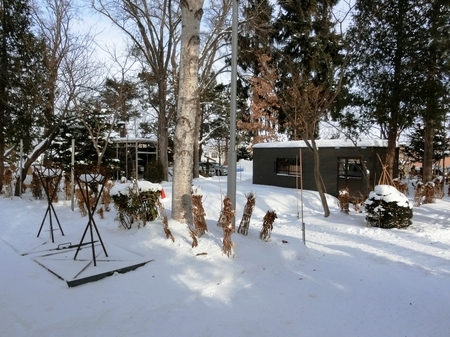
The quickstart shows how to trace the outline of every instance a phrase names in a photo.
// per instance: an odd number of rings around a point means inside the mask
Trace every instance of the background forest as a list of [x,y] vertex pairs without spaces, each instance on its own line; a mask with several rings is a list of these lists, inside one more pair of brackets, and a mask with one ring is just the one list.
[[[422,162],[424,181],[431,181],[436,164],[449,149],[450,4],[443,0],[296,1],[240,0],[238,4],[237,135],[238,158],[251,158],[252,145],[260,142],[303,139],[313,152],[317,152],[315,140],[321,138],[348,138],[355,142],[362,138],[389,139],[389,156],[382,158],[392,173],[395,149],[400,141],[406,144],[406,153],[413,161]],[[2,190],[8,168],[17,166],[21,151],[25,154],[21,179],[36,161],[69,161],[67,151],[72,138],[77,142],[77,160],[99,165],[114,158],[112,140],[116,138],[150,138],[156,140],[162,180],[168,180],[174,152],[174,139],[179,101],[182,20],[181,6],[179,0],[124,0],[120,1],[94,0],[88,2],[68,0],[0,0],[0,190]],[[206,144],[216,149],[225,165],[229,142],[230,114],[231,11],[232,0],[204,1],[200,29],[200,46],[198,65],[193,153],[194,168],[197,168]],[[198,177],[198,169],[194,169],[193,176]]]

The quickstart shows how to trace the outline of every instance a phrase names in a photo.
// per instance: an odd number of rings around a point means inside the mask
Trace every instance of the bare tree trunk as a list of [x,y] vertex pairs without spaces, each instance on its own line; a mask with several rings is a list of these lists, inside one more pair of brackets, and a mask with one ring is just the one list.
[[199,137],[200,139],[202,132],[201,134],[202,113],[200,105],[199,96],[197,102],[198,107],[197,108],[197,112],[195,120],[195,134],[199,136],[194,137],[194,152],[193,156],[194,162],[193,175],[194,179],[199,177],[199,170],[198,170],[200,159],[201,154],[200,151],[200,146]]
[[192,196],[191,192],[192,184],[193,158],[195,130],[195,121],[198,107],[197,103],[198,91],[198,65],[200,41],[200,23],[203,12],[202,8],[203,4],[203,0],[181,0],[182,20],[181,56],[178,109],[175,133],[174,169],[172,203],[172,218],[180,222],[188,223],[189,226],[193,226],[192,201]]
[[322,177],[320,173],[320,158],[318,148],[313,138],[311,142],[314,161],[314,176],[317,190],[319,194],[324,212],[324,217],[328,217],[330,214],[330,212],[328,204],[325,193],[326,193],[324,183]]
[[396,153],[397,142],[398,132],[398,127],[396,123],[393,123],[390,128],[388,134],[388,141],[387,152],[385,160],[385,164],[387,165],[387,172],[392,179],[396,178],[393,176]]
[[422,175],[422,180],[424,183],[429,182],[433,180],[433,172],[432,168],[433,164],[433,142],[435,125],[434,121],[430,120],[425,122],[424,139],[424,150],[422,166],[423,170]]

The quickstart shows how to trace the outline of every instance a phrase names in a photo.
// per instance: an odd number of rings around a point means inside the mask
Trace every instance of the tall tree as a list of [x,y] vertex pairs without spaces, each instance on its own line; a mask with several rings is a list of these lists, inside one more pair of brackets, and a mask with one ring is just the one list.
[[[428,132],[424,126],[424,124],[418,124],[413,128],[407,136],[408,144],[405,148],[405,154],[415,162],[424,162],[425,144],[425,134]],[[438,129],[433,131],[433,138],[432,142],[433,144],[432,167],[440,160],[444,158],[444,154],[450,150],[450,141],[448,138],[444,129]],[[425,181],[432,181],[430,178]]]
[[173,192],[172,201],[172,218],[183,223],[187,223],[191,230],[194,231],[193,227],[192,202],[192,180],[194,141],[196,134],[195,122],[197,114],[199,93],[198,84],[198,75],[200,39],[200,24],[203,12],[203,0],[181,0],[182,22],[181,55],[178,110],[175,133]]
[[292,134],[304,140],[309,149],[313,152],[315,181],[322,203],[326,218],[330,213],[325,194],[325,187],[320,172],[319,152],[315,142],[318,136],[319,122],[327,116],[341,89],[343,78],[343,70],[346,60],[342,33],[337,31],[337,22],[332,14],[333,8],[338,1],[323,1],[301,2],[292,0],[290,1],[280,1],[280,14],[275,23],[277,47],[276,64],[279,74],[277,85],[278,102],[282,109],[281,117],[285,116],[287,130],[292,130]]
[[248,132],[252,135],[252,145],[263,142],[272,141],[276,141],[279,139],[278,116],[279,105],[275,87],[279,76],[275,68],[270,64],[271,58],[265,54],[258,55],[258,63],[260,68],[257,75],[249,76],[248,80],[250,93],[250,109],[249,114],[244,116],[238,121],[237,125],[240,130],[244,130]]
[[[34,3],[33,19],[36,24],[37,33],[46,46],[43,62],[46,72],[46,77],[37,83],[44,88],[45,94],[32,96],[36,98],[39,97],[44,100],[44,107],[40,117],[35,120],[40,121],[39,128],[34,128],[40,132],[34,136],[34,147],[23,163],[22,180],[26,179],[26,173],[28,169],[41,155],[45,153],[58,133],[60,125],[73,104],[76,96],[83,95],[92,85],[96,78],[97,65],[92,59],[92,54],[95,50],[92,46],[92,37],[88,34],[74,34],[72,29],[77,9],[73,2],[64,0],[44,0]],[[19,195],[19,180],[17,178],[15,194]]]
[[[276,99],[273,94],[274,85],[277,74],[272,60],[274,39],[273,15],[274,11],[273,5],[267,0],[246,0],[243,5],[243,19],[240,25],[238,44],[238,65],[240,69],[238,83],[238,96],[250,102],[249,109],[242,111],[237,125],[239,130],[246,133],[251,144],[275,138],[275,134],[278,129],[276,121],[278,117]],[[266,133],[269,129],[274,131]]]
[[5,154],[9,147],[15,147],[23,139],[24,150],[28,151],[31,147],[39,126],[43,126],[41,116],[44,109],[44,102],[46,95],[45,88],[41,84],[46,81],[47,74],[44,63],[44,57],[46,49],[45,44],[39,41],[32,31],[31,23],[32,19],[28,1],[16,0],[1,0],[0,5],[0,192],[2,188],[5,165]]
[[[214,88],[219,76],[228,69],[226,62],[223,61],[229,54],[226,47],[229,43],[231,34],[230,13],[232,2],[234,0],[221,0],[219,1],[208,1],[204,6],[200,36],[199,75],[199,106],[198,113],[196,117],[196,133],[201,137],[204,113],[202,114],[204,107],[212,102],[208,100],[204,100],[208,95],[208,91],[215,90]],[[197,168],[201,157],[201,138],[196,136],[194,147],[194,167]],[[194,177],[198,177],[199,170],[194,169]]]
[[164,179],[168,181],[168,166],[169,124],[176,112],[176,104],[178,60],[177,50],[179,46],[181,17],[179,9],[178,0],[160,0],[156,1],[140,0],[125,0],[121,1],[93,0],[92,3],[95,10],[109,18],[118,28],[122,30],[132,43],[132,48],[136,57],[143,61],[143,73],[147,74],[142,83],[152,85],[156,82],[157,101],[152,102],[152,106],[158,114],[158,129],[157,133],[158,139],[158,157],[163,165]]
[[[416,9],[418,1],[410,0],[358,0],[353,22],[348,33],[348,38],[352,48],[352,55],[350,71],[354,80],[352,92],[359,108],[361,120],[374,120],[380,128],[380,137],[388,140],[387,156],[383,159],[387,166],[388,172],[392,177],[394,169],[395,152],[399,135],[412,124],[419,111],[420,103],[415,91],[418,73],[413,63],[417,48],[415,44],[420,16]],[[350,112],[355,113],[356,109]]]
[[199,136],[195,134],[195,120],[197,115],[199,91],[198,88],[198,60],[200,48],[200,23],[203,13],[203,0],[184,0],[180,3],[182,16],[181,53],[179,94],[177,120],[175,131],[175,144],[173,172],[172,213],[172,218],[178,221],[187,223],[193,231],[192,202],[192,171],[194,159],[194,150],[195,138]]
[[450,32],[450,5],[448,1],[438,0],[432,1],[424,0],[422,6],[414,8],[420,21],[420,26],[415,37],[415,46],[417,47],[416,58],[414,63],[420,75],[421,80],[416,82],[417,93],[422,99],[423,112],[421,114],[425,125],[423,137],[424,145],[423,160],[422,164],[423,170],[423,174],[422,178],[424,182],[431,181],[433,177],[433,167],[435,160],[435,154],[434,147],[440,147],[435,141],[436,136],[443,127],[446,112],[448,111],[450,98],[450,61],[448,56],[450,52],[450,43],[447,37]]

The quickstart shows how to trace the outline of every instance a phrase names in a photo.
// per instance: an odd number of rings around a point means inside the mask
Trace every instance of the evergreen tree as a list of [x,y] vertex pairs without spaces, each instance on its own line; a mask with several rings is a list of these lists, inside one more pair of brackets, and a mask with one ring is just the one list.
[[[103,105],[108,109],[115,112],[117,121],[125,126],[131,119],[139,117],[140,115],[133,105],[133,101],[138,97],[137,90],[137,85],[128,80],[119,81],[109,78],[105,82],[104,87],[100,94]],[[120,137],[126,137],[127,131],[126,127],[120,128]]]
[[416,0],[358,0],[353,22],[349,30],[348,35],[352,56],[349,69],[353,82],[352,94],[354,95],[354,105],[358,108],[347,111],[355,117],[348,118],[354,121],[358,120],[367,125],[373,121],[378,125],[382,138],[388,140],[387,156],[383,159],[387,165],[388,173],[392,176],[398,137],[402,131],[411,126],[420,110],[420,101],[416,93],[418,79],[420,74],[414,65],[417,48],[416,42],[418,30],[421,23],[420,11]]
[[449,108],[450,78],[450,61],[448,56],[450,52],[450,42],[447,37],[450,32],[450,2],[442,0],[424,0],[421,7],[416,7],[420,21],[418,32],[415,38],[417,51],[415,55],[416,58],[414,63],[420,76],[419,80],[416,81],[417,95],[421,100],[421,115],[425,125],[422,139],[424,144],[422,162],[424,182],[431,181],[433,177],[433,166],[436,159],[436,152],[440,152],[439,145],[436,141],[442,134],[442,126],[445,119],[445,115]]
[[279,1],[280,14],[274,24],[277,50],[276,57],[276,66],[279,76],[277,80],[277,90],[278,102],[281,108],[280,118],[286,123],[286,127],[295,138],[303,139],[308,147],[313,153],[315,182],[321,198],[325,216],[330,214],[325,194],[325,187],[320,172],[320,163],[318,151],[315,141],[317,137],[319,122],[326,118],[340,91],[342,84],[342,70],[346,59],[343,53],[343,36],[336,31],[336,22],[332,16],[332,10],[338,1],[300,1],[290,0],[288,1]]
[[[109,132],[112,126],[106,121],[110,120],[110,113],[99,104],[98,100],[92,99],[82,103],[82,107],[75,113],[68,114],[60,126],[59,134],[55,139],[50,148],[49,159],[55,162],[61,163],[68,167],[70,166],[72,154],[71,147],[72,139],[75,139],[75,165],[97,165],[99,154],[92,140],[92,136],[87,136],[86,123],[95,137],[95,143],[97,147],[102,149],[106,147],[102,160],[102,165],[112,165],[116,156],[114,145],[109,141]],[[83,114],[84,122],[79,118],[80,114]]]
[[238,43],[238,66],[240,67],[238,83],[238,95],[240,100],[248,100],[250,105],[240,112],[237,126],[240,131],[245,134],[249,144],[255,144],[266,139],[276,139],[275,135],[278,128],[277,122],[278,114],[278,108],[275,100],[267,99],[269,97],[274,99],[274,95],[269,88],[274,86],[273,78],[269,80],[268,76],[268,72],[272,70],[273,38],[274,33],[273,28],[273,17],[274,9],[270,1],[264,0],[247,0],[244,4],[244,8],[243,13],[244,19],[240,27],[240,33]]
[[31,19],[28,1],[18,0],[1,0],[0,5],[0,191],[2,186],[5,159],[5,152],[8,148],[16,146],[22,139],[25,152],[29,150],[43,122],[41,117],[45,104],[44,100],[47,95],[42,85],[47,75],[44,63],[45,45],[34,36],[31,30]]
[[[408,136],[409,143],[405,148],[405,154],[409,157],[415,162],[423,162],[424,155],[425,151],[425,135],[427,127],[422,124],[418,124],[412,131]],[[450,142],[446,134],[445,130],[441,129],[433,131],[433,139],[432,141],[433,145],[432,166],[444,157],[444,153],[450,151]],[[426,179],[425,182],[431,181],[433,179]]]

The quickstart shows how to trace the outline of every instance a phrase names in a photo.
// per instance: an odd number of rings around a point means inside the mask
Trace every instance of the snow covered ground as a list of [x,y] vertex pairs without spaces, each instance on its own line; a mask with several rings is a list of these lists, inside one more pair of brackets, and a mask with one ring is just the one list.
[[[226,177],[199,178],[194,181],[195,185],[201,187],[209,232],[199,239],[199,247],[191,248],[192,241],[185,226],[170,220],[169,225],[176,242],[165,239],[161,221],[155,221],[142,228],[123,229],[114,221],[115,211],[107,212],[102,220],[96,215],[95,220],[106,248],[112,256],[123,251],[132,252],[148,263],[128,273],[116,274],[98,281],[72,287],[38,264],[34,254],[22,255],[28,252],[53,248],[62,243],[78,243],[88,221],[76,210],[72,213],[69,201],[60,201],[54,206],[65,235],[55,230],[55,243],[51,244],[48,220],[44,224],[42,233],[36,237],[47,208],[47,201],[33,199],[29,193],[21,198],[0,198],[0,335],[11,337],[28,336],[266,336],[330,336],[337,337],[376,336],[441,337],[450,336],[450,197],[414,209],[413,224],[408,229],[392,230],[366,227],[363,214],[351,210],[349,215],[340,212],[336,198],[328,197],[332,215],[324,218],[317,192],[303,191],[303,213],[306,229],[306,246],[302,242],[300,194],[292,189],[255,185],[251,181],[251,163],[238,163],[244,166],[244,172],[238,173],[237,192],[237,226],[241,220],[246,194],[253,192],[257,196],[248,236],[233,233],[234,257],[230,258],[222,253],[222,230],[217,225],[223,197],[226,192]],[[269,243],[259,239],[263,216],[270,209],[276,210],[277,216]],[[167,196],[163,202],[169,214],[171,205],[171,184],[162,183]],[[71,261],[74,249],[64,252]],[[99,268],[90,264],[87,269]]]

